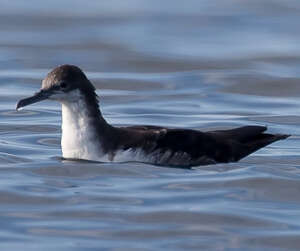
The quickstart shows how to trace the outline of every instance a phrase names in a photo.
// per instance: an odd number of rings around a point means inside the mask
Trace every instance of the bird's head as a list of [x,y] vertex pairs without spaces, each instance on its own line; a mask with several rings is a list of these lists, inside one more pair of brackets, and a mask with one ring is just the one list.
[[63,65],[58,67],[57,67],[47,74],[46,78],[42,82],[42,86],[39,92],[35,93],[33,96],[20,100],[17,104],[16,108],[17,110],[23,107],[46,99],[58,101],[62,103],[68,103],[77,102],[80,98],[89,96],[96,99],[95,89],[94,87],[80,68],[76,66],[72,65]]

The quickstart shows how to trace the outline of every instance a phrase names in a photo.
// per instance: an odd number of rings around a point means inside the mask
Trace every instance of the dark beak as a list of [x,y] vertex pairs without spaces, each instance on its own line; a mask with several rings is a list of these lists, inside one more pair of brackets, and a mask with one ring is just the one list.
[[34,95],[30,97],[21,100],[17,103],[16,110],[17,110],[28,105],[39,102],[40,101],[47,99],[52,93],[50,90],[41,90]]

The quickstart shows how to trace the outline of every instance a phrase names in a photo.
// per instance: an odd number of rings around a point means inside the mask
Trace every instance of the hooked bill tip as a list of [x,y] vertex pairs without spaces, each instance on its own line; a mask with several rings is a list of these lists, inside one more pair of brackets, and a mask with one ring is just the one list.
[[16,111],[18,111],[22,110],[22,107],[19,106],[19,101],[16,105],[16,109],[15,107]]
[[22,103],[23,100],[20,100],[16,105],[16,111],[20,111],[23,110],[24,106]]
[[20,111],[24,109],[23,107],[16,107],[16,111]]
[[22,99],[17,103],[16,108],[17,111],[24,107],[29,105],[32,104],[39,102],[48,98],[51,94],[51,92],[50,92],[41,91],[36,93],[32,96],[24,99]]

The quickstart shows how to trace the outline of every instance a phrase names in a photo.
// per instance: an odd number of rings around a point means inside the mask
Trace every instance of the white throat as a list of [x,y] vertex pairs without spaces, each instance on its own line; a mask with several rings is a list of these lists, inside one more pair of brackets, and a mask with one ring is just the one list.
[[88,116],[88,112],[86,104],[81,96],[76,102],[62,102],[62,136],[61,140],[62,152],[64,158],[80,159],[93,160],[99,160],[103,157],[103,153],[101,149],[101,144],[97,138],[95,128],[92,124],[93,123],[92,118]]
[[[89,115],[88,108],[83,97],[78,91],[73,93],[73,96],[68,95],[68,99],[64,98],[56,97],[62,104],[62,136],[61,140],[62,152],[63,157],[69,159],[80,159],[107,162],[111,162],[138,161],[136,160],[144,161],[146,156],[140,151],[132,151],[132,149],[123,150],[121,149],[115,149],[115,151],[105,153],[103,150],[101,140],[98,136],[96,131],[97,129],[94,124],[95,120]],[[77,95],[77,99],[73,98]]]

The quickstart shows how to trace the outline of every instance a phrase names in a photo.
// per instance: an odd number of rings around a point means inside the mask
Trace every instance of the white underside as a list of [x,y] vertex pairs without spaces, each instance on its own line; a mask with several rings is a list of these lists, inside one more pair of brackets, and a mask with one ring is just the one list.
[[100,142],[95,141],[96,136],[94,130],[90,125],[91,122],[89,117],[87,116],[87,112],[86,107],[83,101],[79,98],[78,102],[72,102],[62,103],[62,136],[61,140],[62,152],[64,158],[82,159],[93,160],[97,160],[104,157]]
[[61,140],[62,154],[64,158],[75,159],[80,159],[97,161],[106,162],[117,162],[140,161],[145,161],[145,155],[140,151],[134,151],[130,149],[123,151],[120,150],[110,154],[105,154],[102,149],[101,142],[97,141],[96,135],[94,129],[91,125],[90,119],[87,115],[87,109],[83,100],[82,101],[79,95],[76,102],[62,102],[62,136]]
[[[69,95],[69,100],[63,99],[58,96],[55,98],[62,103],[62,136],[61,140],[62,152],[63,157],[69,159],[79,159],[106,162],[125,162],[134,161],[161,164],[185,165],[191,163],[192,160],[188,154],[183,152],[177,152],[173,153],[169,151],[162,152],[158,150],[146,154],[142,149],[137,149],[117,150],[108,154],[103,152],[101,143],[95,133],[95,129],[92,125],[91,118],[87,114],[87,108],[79,93],[74,91],[73,95]],[[207,159],[203,156],[194,162],[211,162],[212,160]]]

